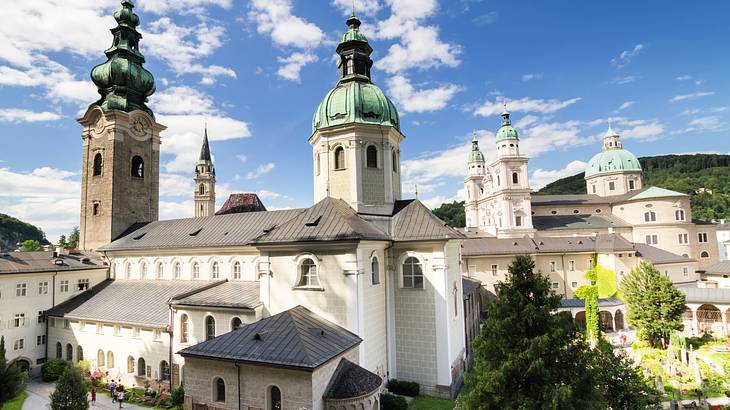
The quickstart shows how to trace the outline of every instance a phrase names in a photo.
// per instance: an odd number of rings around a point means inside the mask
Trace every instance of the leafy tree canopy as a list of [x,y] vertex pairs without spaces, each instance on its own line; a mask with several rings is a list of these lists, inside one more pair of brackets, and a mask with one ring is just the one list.
[[73,367],[68,367],[64,372],[56,384],[56,388],[51,395],[51,410],[87,410],[89,406],[87,399],[87,394],[85,385],[81,376],[77,369]]
[[604,340],[600,340],[593,352],[593,360],[590,369],[595,376],[595,386],[604,396],[607,406],[613,410],[628,410],[652,408],[659,408],[661,395],[649,383],[640,372],[639,368],[634,366],[633,362],[623,350],[614,351],[611,345]]
[[43,231],[37,227],[28,223],[21,221],[16,218],[0,213],[0,248],[14,248],[17,243],[26,240],[35,240],[42,244],[48,244]]
[[73,248],[77,248],[79,242],[79,238],[80,234],[78,225],[72,229],[72,230],[69,236],[68,235],[67,243],[68,247]]
[[43,251],[43,247],[38,240],[26,240],[21,243],[20,250],[25,252],[36,251]]
[[445,203],[433,210],[433,213],[452,227],[457,228],[465,227],[466,222],[465,218],[464,201],[455,201],[451,203]]

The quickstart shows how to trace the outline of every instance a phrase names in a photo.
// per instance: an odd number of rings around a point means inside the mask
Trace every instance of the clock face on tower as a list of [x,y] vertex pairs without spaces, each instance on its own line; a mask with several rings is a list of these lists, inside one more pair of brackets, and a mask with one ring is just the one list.
[[132,133],[136,136],[140,137],[145,135],[146,131],[146,128],[144,123],[141,118],[137,117],[133,122],[131,128]]

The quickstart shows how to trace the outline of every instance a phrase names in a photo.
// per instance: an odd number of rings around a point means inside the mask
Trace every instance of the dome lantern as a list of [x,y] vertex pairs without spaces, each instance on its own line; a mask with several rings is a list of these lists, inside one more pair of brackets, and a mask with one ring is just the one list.
[[518,134],[512,125],[510,118],[510,114],[507,110],[505,102],[504,109],[501,115],[502,119],[502,124],[500,128],[497,133],[496,142],[499,143],[506,140],[519,140]]

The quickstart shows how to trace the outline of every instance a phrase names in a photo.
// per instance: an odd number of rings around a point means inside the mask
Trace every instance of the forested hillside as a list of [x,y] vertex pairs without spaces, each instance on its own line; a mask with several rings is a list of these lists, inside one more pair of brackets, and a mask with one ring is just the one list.
[[21,221],[13,217],[0,213],[0,250],[15,249],[17,243],[27,240],[35,240],[43,244],[48,244],[43,231],[34,225]]
[[[694,218],[707,220],[714,219],[724,219],[730,217],[730,155],[708,154],[694,154],[692,155],[668,155],[639,158],[644,174],[644,186],[656,186],[684,193],[691,195]],[[534,194],[540,195],[557,194],[586,194],[584,172],[576,175],[564,178],[547,185]]]

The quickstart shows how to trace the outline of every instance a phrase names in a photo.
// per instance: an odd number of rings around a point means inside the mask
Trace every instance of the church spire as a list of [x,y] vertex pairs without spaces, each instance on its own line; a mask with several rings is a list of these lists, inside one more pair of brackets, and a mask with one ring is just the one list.
[[353,13],[346,22],[348,29],[344,35],[336,50],[337,54],[340,56],[339,69],[341,78],[340,82],[354,80],[370,82],[371,78],[370,73],[373,62],[370,56],[373,50],[369,44],[367,39],[360,31],[361,22],[355,15],[353,5]]
[[138,15],[133,11],[134,5],[130,0],[121,1],[122,9],[113,14],[118,26],[110,30],[113,36],[113,42],[111,47],[105,51],[108,61],[92,68],[91,77],[96,86],[101,97],[94,105],[99,105],[104,111],[114,109],[130,112],[136,110],[143,110],[152,116],[152,111],[146,106],[147,98],[155,92],[155,84],[153,75],[141,66],[146,61],[139,49],[139,42],[143,36],[136,30],[140,20]]
[[214,168],[210,150],[207,129],[207,125],[206,123],[204,134],[203,142],[201,147],[199,156],[198,160],[196,164],[196,172],[199,172],[200,168],[199,166],[204,165],[209,167],[212,174],[215,175],[215,168]]

